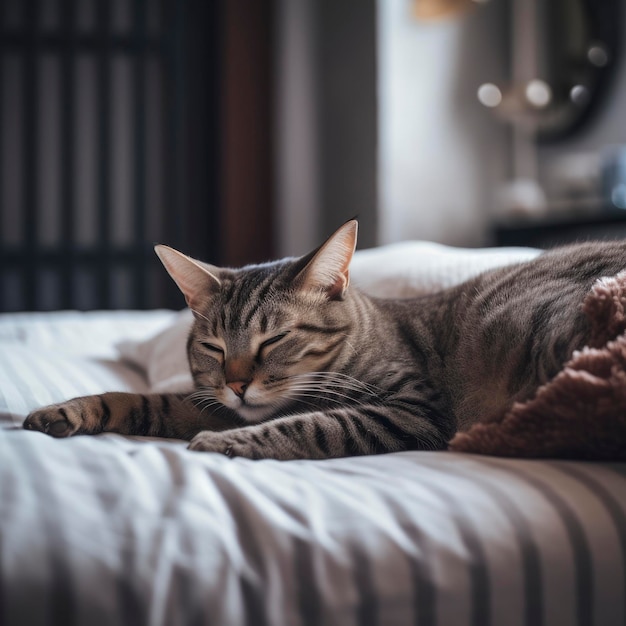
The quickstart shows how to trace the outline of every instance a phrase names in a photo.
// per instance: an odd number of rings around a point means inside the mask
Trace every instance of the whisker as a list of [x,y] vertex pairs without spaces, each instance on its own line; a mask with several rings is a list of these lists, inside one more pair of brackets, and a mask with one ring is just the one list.
[[314,372],[294,375],[294,378],[303,377],[305,378],[310,377],[324,378],[330,380],[336,380],[337,383],[344,384],[348,381],[362,389],[379,392],[384,392],[385,390],[381,388],[361,381],[349,375],[338,372]]
[[[302,396],[309,395],[318,399],[338,403],[348,403],[360,405],[365,405],[366,403],[363,399],[344,393],[346,389],[345,385],[341,386],[342,391],[336,390],[331,386],[322,384],[322,385],[309,381],[299,381],[298,383],[289,385],[290,390]],[[353,387],[352,391],[363,393],[363,389],[354,389]]]
[[[313,383],[325,388],[338,387],[342,389],[346,389],[373,396],[378,396],[386,392],[382,389],[373,387],[350,377],[343,379],[337,378],[333,376],[316,376],[298,375],[294,378],[296,382],[303,382],[307,384]],[[315,380],[317,378],[319,382]]]
[[301,381],[294,384],[299,385],[303,384],[307,386],[313,386],[319,389],[340,389],[346,391],[350,391],[357,392],[362,394],[373,395],[368,391],[362,388],[354,385],[343,383],[339,384],[331,381],[323,381],[319,382],[315,381]]
[[216,387],[205,386],[192,392],[184,399],[190,402],[199,410],[201,415],[206,411],[212,410],[214,414],[225,409],[224,405],[216,398],[215,393]]
[[[300,395],[296,394],[287,393],[284,397],[285,397],[292,400],[297,400],[301,403],[311,407],[317,411],[321,409],[318,405],[308,401],[301,399]],[[312,396],[310,397],[314,397],[316,396]]]
[[191,308],[189,309],[196,315],[197,315],[202,318],[206,321],[210,323],[210,320],[204,315],[195,309]]
[[198,405],[197,409],[198,408],[200,409],[200,413],[201,415],[206,411],[214,407],[218,408],[214,411],[216,412],[224,407],[218,402],[214,402],[208,404],[202,405]]
[[311,397],[329,402],[333,402],[340,405],[351,404],[362,406],[366,405],[367,403],[357,398],[338,392],[334,392],[330,390],[326,390],[326,394],[337,396],[336,398],[324,395],[317,390],[308,388],[308,389],[297,390],[300,396]]

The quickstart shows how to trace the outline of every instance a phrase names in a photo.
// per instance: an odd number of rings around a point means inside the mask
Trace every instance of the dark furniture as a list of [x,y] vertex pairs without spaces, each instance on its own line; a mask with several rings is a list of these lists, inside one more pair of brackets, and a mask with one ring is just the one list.
[[153,254],[153,243],[167,243],[203,260],[225,264],[261,261],[273,255],[271,203],[271,44],[272,4],[269,0],[116,0],[57,0],[1,0],[0,5],[0,311],[182,307],[185,303]]
[[552,218],[522,219],[510,220],[495,224],[492,230],[493,243],[498,246],[526,246],[542,248],[548,248],[563,244],[593,240],[603,240],[622,239],[626,238],[626,211],[619,211],[614,209],[592,214],[561,216]]

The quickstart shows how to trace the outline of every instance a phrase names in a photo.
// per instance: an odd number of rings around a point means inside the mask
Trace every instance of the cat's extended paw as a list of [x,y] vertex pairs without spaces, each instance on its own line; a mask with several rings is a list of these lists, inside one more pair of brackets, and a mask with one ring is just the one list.
[[239,456],[249,458],[256,458],[254,451],[250,445],[243,436],[229,433],[222,432],[202,431],[195,436],[187,448],[194,451],[215,452],[231,457]]
[[58,438],[69,437],[77,432],[82,421],[81,415],[68,403],[65,404],[53,405],[41,408],[34,411],[28,415],[23,424],[23,428],[29,430],[39,431]]

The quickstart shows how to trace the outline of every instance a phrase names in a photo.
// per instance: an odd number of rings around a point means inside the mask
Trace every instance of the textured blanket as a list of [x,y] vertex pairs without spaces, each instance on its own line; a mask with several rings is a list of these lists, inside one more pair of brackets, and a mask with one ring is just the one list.
[[626,273],[598,281],[583,303],[583,309],[591,324],[592,335],[588,346],[574,354],[555,378],[537,390],[535,397],[524,403],[516,403],[500,422],[474,425],[468,432],[457,434],[448,447],[453,451],[532,458],[561,458],[597,460],[625,460],[626,455]]

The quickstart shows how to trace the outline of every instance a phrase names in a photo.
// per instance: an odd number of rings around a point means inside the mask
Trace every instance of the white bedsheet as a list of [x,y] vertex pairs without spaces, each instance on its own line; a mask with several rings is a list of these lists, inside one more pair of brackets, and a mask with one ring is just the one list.
[[444,453],[408,453],[317,462],[250,461],[189,452],[179,442],[139,442],[108,434],[60,441],[32,432],[0,431],[0,495],[0,601],[3,625],[73,624],[158,625],[216,624],[283,625],[331,624],[509,625],[570,624],[621,625],[625,624],[626,469],[616,466],[554,462],[508,461]]
[[124,341],[138,343],[148,340],[170,326],[179,316],[173,311],[134,312],[128,311],[82,313],[74,311],[50,313],[24,313],[0,315],[0,427],[8,425],[21,425],[25,415],[35,408],[79,396],[113,391],[146,392],[150,390],[145,372],[130,363],[121,360],[118,345]]
[[200,624],[267,626],[351,625],[488,626],[622,626],[626,621],[626,465],[507,460],[448,453],[413,452],[326,461],[252,461],[187,451],[184,442],[121,437],[113,434],[58,440],[17,427],[33,406],[75,395],[110,390],[147,391],[149,373],[115,357],[115,345],[124,339],[139,342],[169,326],[177,315],[168,311],[151,313],[10,315],[0,316],[0,509],[0,625],[5,626],[73,625],[184,626]]

